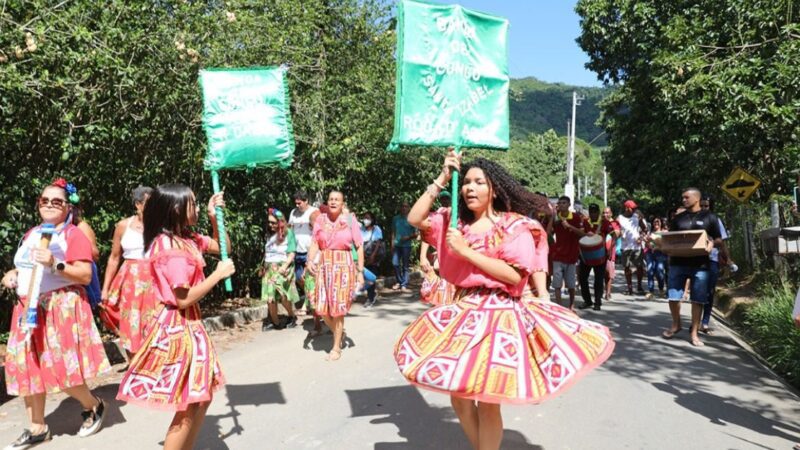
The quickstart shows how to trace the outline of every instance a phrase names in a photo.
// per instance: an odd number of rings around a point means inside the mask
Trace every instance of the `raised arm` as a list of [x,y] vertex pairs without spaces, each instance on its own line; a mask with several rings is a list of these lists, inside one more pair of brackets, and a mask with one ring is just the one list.
[[[208,217],[212,227],[212,239],[208,246],[206,252],[212,254],[220,254],[220,247],[219,243],[220,239],[218,226],[215,211],[216,206],[223,208],[225,207],[223,192],[220,192],[213,195],[209,200],[207,211]],[[232,248],[229,234],[226,230],[226,236],[225,236],[228,252],[230,254]]]
[[[434,181],[418,199],[413,206],[410,211],[407,219],[410,224],[421,231],[425,231],[429,229],[428,215],[440,191],[447,188],[448,183],[450,182],[452,170],[460,171],[460,166],[461,158],[460,154],[456,154],[454,150],[450,150],[443,163],[442,170]],[[452,201],[458,201],[457,198]]]

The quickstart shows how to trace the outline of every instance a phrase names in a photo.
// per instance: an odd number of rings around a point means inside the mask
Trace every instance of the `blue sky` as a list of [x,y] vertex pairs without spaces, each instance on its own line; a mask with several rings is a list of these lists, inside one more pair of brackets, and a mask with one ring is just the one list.
[[532,76],[544,81],[557,82],[580,86],[601,86],[595,74],[583,67],[589,59],[574,40],[580,35],[579,18],[574,11],[575,1],[567,0],[435,0],[446,4],[457,3],[465,7],[507,18],[510,22],[509,41],[509,65],[512,78]]

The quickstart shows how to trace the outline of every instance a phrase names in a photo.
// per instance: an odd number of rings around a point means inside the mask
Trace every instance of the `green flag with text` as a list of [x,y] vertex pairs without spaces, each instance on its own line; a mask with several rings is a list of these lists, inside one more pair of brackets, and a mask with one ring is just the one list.
[[289,98],[285,75],[286,70],[280,66],[271,68],[215,69],[200,71],[200,82],[203,94],[203,123],[208,142],[208,147],[204,165],[207,170],[216,170],[236,168],[253,168],[259,166],[275,166],[287,169],[292,163],[295,146],[292,129]]
[[509,118],[508,101],[509,79],[507,57],[508,20],[467,9],[457,5],[444,5],[408,0],[402,0],[398,7],[398,31],[396,97],[394,131],[389,150],[397,150],[400,145],[445,146],[472,148],[507,149],[509,145]]

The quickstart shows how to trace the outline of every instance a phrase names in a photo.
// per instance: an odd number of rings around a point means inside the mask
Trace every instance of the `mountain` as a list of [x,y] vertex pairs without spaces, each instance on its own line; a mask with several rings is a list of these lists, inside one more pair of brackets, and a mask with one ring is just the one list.
[[603,131],[595,123],[601,114],[597,104],[609,92],[609,88],[571,86],[560,83],[547,83],[532,77],[511,80],[509,98],[511,139],[524,139],[531,133],[540,134],[552,128],[560,136],[566,135],[567,121],[571,119],[572,92],[576,91],[585,98],[576,110],[576,121],[578,125],[576,131],[577,138],[592,142],[592,146],[601,147],[608,144],[605,135],[598,137]]

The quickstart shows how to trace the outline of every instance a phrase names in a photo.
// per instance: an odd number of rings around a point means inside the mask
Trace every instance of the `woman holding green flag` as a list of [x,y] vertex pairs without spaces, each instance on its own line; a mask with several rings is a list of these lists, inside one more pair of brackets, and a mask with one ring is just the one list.
[[330,362],[340,359],[344,332],[344,319],[359,288],[364,285],[364,260],[363,243],[358,222],[348,213],[344,213],[344,194],[335,190],[330,192],[327,203],[327,212],[319,215],[314,223],[312,235],[313,239],[308,256],[307,268],[315,277],[315,289],[314,293],[315,315],[321,317],[332,331],[334,338],[333,346],[327,358]]
[[453,303],[430,308],[406,329],[396,344],[394,355],[401,373],[414,385],[450,395],[453,408],[469,441],[475,449],[490,450],[500,448],[503,431],[500,404],[539,403],[560,393],[611,355],[614,343],[607,328],[584,320],[564,308],[549,302],[522,301],[521,297],[531,275],[543,267],[535,243],[534,232],[541,234],[542,226],[527,216],[536,210],[539,199],[525,189],[497,163],[480,158],[463,167],[463,180],[459,187],[457,227],[449,228],[451,209],[429,212],[434,201],[450,180],[452,171],[461,169],[460,155],[450,152],[439,175],[415,203],[408,216],[409,223],[420,230],[424,240],[436,248],[440,258],[440,275],[456,287]]

